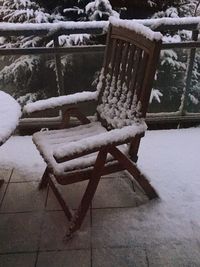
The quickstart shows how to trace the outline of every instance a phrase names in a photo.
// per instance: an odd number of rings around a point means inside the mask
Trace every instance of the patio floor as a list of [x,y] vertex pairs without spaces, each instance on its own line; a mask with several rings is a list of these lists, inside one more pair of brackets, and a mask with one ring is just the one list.
[[[29,266],[62,266],[111,267],[176,266],[200,266],[200,169],[199,165],[200,137],[200,127],[182,130],[154,131],[148,132],[140,147],[139,165],[149,177],[160,196],[158,200],[148,201],[144,194],[128,180],[128,174],[124,172],[102,178],[89,212],[80,231],[69,242],[62,242],[67,229],[68,222],[60,208],[50,189],[38,191],[38,183],[44,169],[45,165],[32,144],[30,137],[13,137],[0,149],[0,178],[4,178],[5,182],[0,189],[0,267],[14,266],[18,267]],[[69,204],[75,209],[86,183],[81,183],[60,188]]]

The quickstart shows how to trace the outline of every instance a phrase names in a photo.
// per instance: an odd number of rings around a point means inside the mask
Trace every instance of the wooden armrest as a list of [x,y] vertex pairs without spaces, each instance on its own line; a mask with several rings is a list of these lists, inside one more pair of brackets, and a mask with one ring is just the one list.
[[26,113],[30,114],[30,113],[42,111],[57,108],[55,107],[60,107],[68,105],[71,105],[83,102],[92,101],[98,100],[97,99],[98,95],[96,91],[94,92],[87,91],[83,91],[83,92],[72,94],[71,95],[54,97],[48,99],[36,101],[37,102],[26,104],[22,112]]
[[146,131],[147,127],[146,123],[142,121],[133,125],[124,127],[120,129],[114,129],[110,131],[82,139],[80,141],[72,142],[56,149],[53,153],[54,158],[58,162],[62,162],[83,156],[84,155],[90,154],[97,151],[101,148],[112,145],[116,145],[115,146],[127,143],[134,137],[143,133]]

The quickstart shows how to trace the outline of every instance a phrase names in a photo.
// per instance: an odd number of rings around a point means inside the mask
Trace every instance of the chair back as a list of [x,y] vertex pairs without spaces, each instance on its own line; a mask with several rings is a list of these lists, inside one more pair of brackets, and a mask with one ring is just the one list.
[[158,60],[160,52],[162,35],[158,32],[154,32],[148,28],[136,22],[130,22],[112,18],[109,28],[103,66],[99,79],[97,90],[99,90],[99,96],[97,110],[97,114],[98,118],[107,129],[120,128],[124,126],[132,124],[140,118],[144,118],[146,114]]

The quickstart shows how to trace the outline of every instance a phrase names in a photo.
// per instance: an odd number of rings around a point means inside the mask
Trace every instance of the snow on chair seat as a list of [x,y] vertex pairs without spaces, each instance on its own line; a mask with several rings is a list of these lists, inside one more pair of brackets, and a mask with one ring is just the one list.
[[[55,130],[49,131],[44,131],[33,134],[33,141],[37,147],[47,164],[49,169],[51,169],[54,174],[58,176],[63,176],[67,175],[69,171],[77,170],[90,167],[94,165],[97,155],[97,151],[86,155],[80,158],[80,157],[68,161],[60,162],[62,163],[57,162],[54,156],[54,151],[60,149],[65,149],[65,145],[68,144],[73,151],[74,146],[77,152],[77,148],[76,144],[81,141],[82,145],[89,138],[94,138],[98,142],[99,137],[102,136],[102,133],[106,133],[108,131],[98,122],[94,122],[86,125],[74,127],[70,129]],[[123,153],[128,154],[128,145],[122,145],[118,147]],[[113,160],[113,156],[107,156],[107,162]],[[65,152],[70,152],[69,150]]]
[[[70,116],[75,115],[84,125],[66,129],[35,133],[33,139],[39,151],[47,163],[47,167],[40,183],[40,189],[45,188],[49,184],[63,209],[68,219],[71,221],[69,230],[70,235],[74,232],[79,229],[88,210],[98,185],[101,176],[123,170],[127,170],[150,199],[152,199],[158,196],[154,189],[144,175],[141,173],[136,164],[138,151],[141,137],[143,137],[147,128],[144,120],[147,110],[151,91],[161,46],[161,34],[154,32],[146,27],[135,22],[128,22],[121,20],[112,19],[108,30],[106,47],[103,66],[99,78],[96,94],[98,96],[96,113],[97,121],[92,123],[86,117],[81,115],[78,109],[78,105],[74,105],[73,108],[66,110],[65,114],[67,124]],[[84,180],[89,180],[86,190],[76,213],[73,215],[63,199],[62,194],[58,192],[57,183],[64,185],[71,183],[75,183]],[[36,112],[37,103],[33,106]]]

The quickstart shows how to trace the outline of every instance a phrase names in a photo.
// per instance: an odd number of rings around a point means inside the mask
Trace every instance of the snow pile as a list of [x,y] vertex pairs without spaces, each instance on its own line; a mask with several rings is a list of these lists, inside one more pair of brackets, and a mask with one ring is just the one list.
[[82,102],[88,101],[97,100],[98,95],[97,92],[84,91],[80,93],[77,93],[65,96],[53,97],[48,99],[42,100],[37,101],[33,103],[29,103],[24,107],[23,111],[26,113],[30,113],[47,109],[51,109],[56,107],[60,107],[64,105],[76,104]]
[[161,33],[152,31],[152,30],[141,24],[136,22],[136,20],[124,20],[118,19],[114,17],[110,17],[110,19],[109,19],[111,24],[117,27],[121,27],[129,29],[134,31],[139,34],[141,34],[145,37],[150,40],[155,40],[157,41],[162,40],[163,35]]
[[2,91],[0,91],[0,145],[2,145],[13,132],[16,128],[18,124],[19,119],[21,115],[21,108],[19,104],[9,95],[6,93]]
[[30,173],[41,172],[45,167],[45,163],[44,163],[32,141],[32,136],[11,136],[7,142],[2,146],[0,148],[0,168],[6,169],[10,169],[14,168],[18,170],[23,173],[32,172]]

